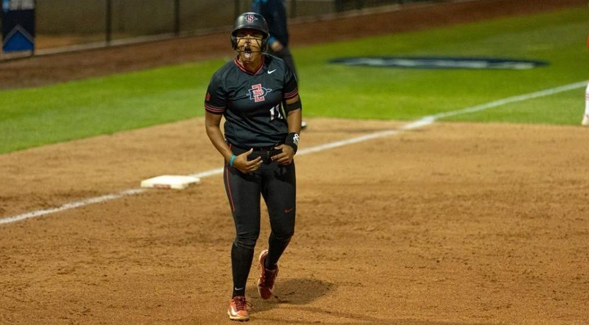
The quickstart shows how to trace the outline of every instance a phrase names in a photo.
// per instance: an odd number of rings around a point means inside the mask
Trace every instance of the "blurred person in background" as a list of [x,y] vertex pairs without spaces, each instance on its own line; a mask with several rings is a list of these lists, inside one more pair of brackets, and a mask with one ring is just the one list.
[[[270,36],[268,40],[268,53],[284,60],[287,65],[298,80],[298,76],[293,57],[288,47],[289,40],[289,36],[287,24],[287,17],[285,0],[253,0],[251,7],[252,11],[258,13],[264,17],[268,25]],[[301,128],[304,129],[307,125],[305,121],[302,121]]]

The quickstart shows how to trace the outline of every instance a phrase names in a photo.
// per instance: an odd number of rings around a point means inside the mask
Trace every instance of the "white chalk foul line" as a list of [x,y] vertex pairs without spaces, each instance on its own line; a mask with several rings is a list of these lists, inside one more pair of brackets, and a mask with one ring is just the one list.
[[[405,131],[420,128],[431,124],[439,119],[482,111],[487,109],[509,104],[547,96],[580,88],[587,86],[587,81],[582,81],[576,83],[531,93],[506,98],[475,106],[453,111],[427,116],[413,122],[406,124],[395,130],[380,131],[349,139],[329,143],[313,147],[303,149],[297,152],[297,156],[308,154],[375,139],[399,134]],[[11,223],[50,214],[64,211],[88,205],[118,199],[125,196],[135,195],[146,191],[146,189],[140,188],[126,190],[116,193],[65,204],[59,207],[31,212],[11,217],[0,219],[0,225]],[[223,173],[223,167],[189,175],[195,177],[202,178],[217,175]]]
[[510,97],[483,104],[459,110],[436,114],[431,116],[432,118],[437,119],[476,112],[508,104],[547,96],[580,88],[587,87],[587,81],[582,81],[576,83],[527,94]]
[[81,201],[70,203],[65,204],[59,207],[31,212],[7,218],[0,219],[0,224],[5,224],[23,220],[30,218],[38,217],[49,214],[68,210],[76,208],[95,203],[103,202],[112,200],[120,198],[125,196],[138,194],[147,190],[142,188],[138,188],[136,189],[131,189],[122,191],[114,194],[110,194],[102,196],[92,198]]

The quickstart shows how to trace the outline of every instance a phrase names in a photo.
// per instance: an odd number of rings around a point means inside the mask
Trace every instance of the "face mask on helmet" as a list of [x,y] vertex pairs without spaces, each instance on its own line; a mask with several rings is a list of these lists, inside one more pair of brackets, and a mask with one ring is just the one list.
[[254,52],[262,52],[266,49],[262,45],[264,41],[264,35],[260,32],[256,30],[248,29],[243,29],[236,31],[235,35],[237,43],[235,50],[239,52],[243,51]]

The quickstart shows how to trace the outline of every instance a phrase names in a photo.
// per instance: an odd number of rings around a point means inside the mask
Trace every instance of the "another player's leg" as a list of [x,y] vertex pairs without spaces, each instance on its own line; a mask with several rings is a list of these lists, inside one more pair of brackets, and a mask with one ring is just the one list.
[[245,295],[246,284],[253,259],[255,246],[260,230],[260,190],[259,177],[255,173],[246,175],[233,168],[226,165],[224,173],[224,181],[235,224],[236,232],[236,237],[232,245],[231,252],[231,259],[233,282],[232,297],[229,304],[228,313],[230,320],[245,321],[249,320],[249,315],[247,309],[247,301]]
[[585,99],[585,103],[586,101],[585,112],[582,121],[582,126],[589,126],[589,83],[586,89]]
[[275,283],[278,272],[278,261],[284,252],[290,241],[294,233],[296,209],[296,184],[295,167],[294,162],[287,166],[283,166],[272,164],[271,175],[265,175],[265,179],[262,183],[262,194],[267,205],[270,218],[271,232],[268,244],[268,250],[261,253],[259,259],[261,271],[260,277],[258,281],[258,289],[260,296],[264,299],[269,299],[272,295],[274,291]]

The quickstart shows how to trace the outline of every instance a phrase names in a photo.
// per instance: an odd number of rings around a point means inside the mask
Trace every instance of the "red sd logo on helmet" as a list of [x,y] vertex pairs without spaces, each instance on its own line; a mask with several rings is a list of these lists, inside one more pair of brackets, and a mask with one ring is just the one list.
[[248,23],[252,23],[256,20],[258,19],[253,15],[249,14],[247,15],[246,15],[245,19]]

